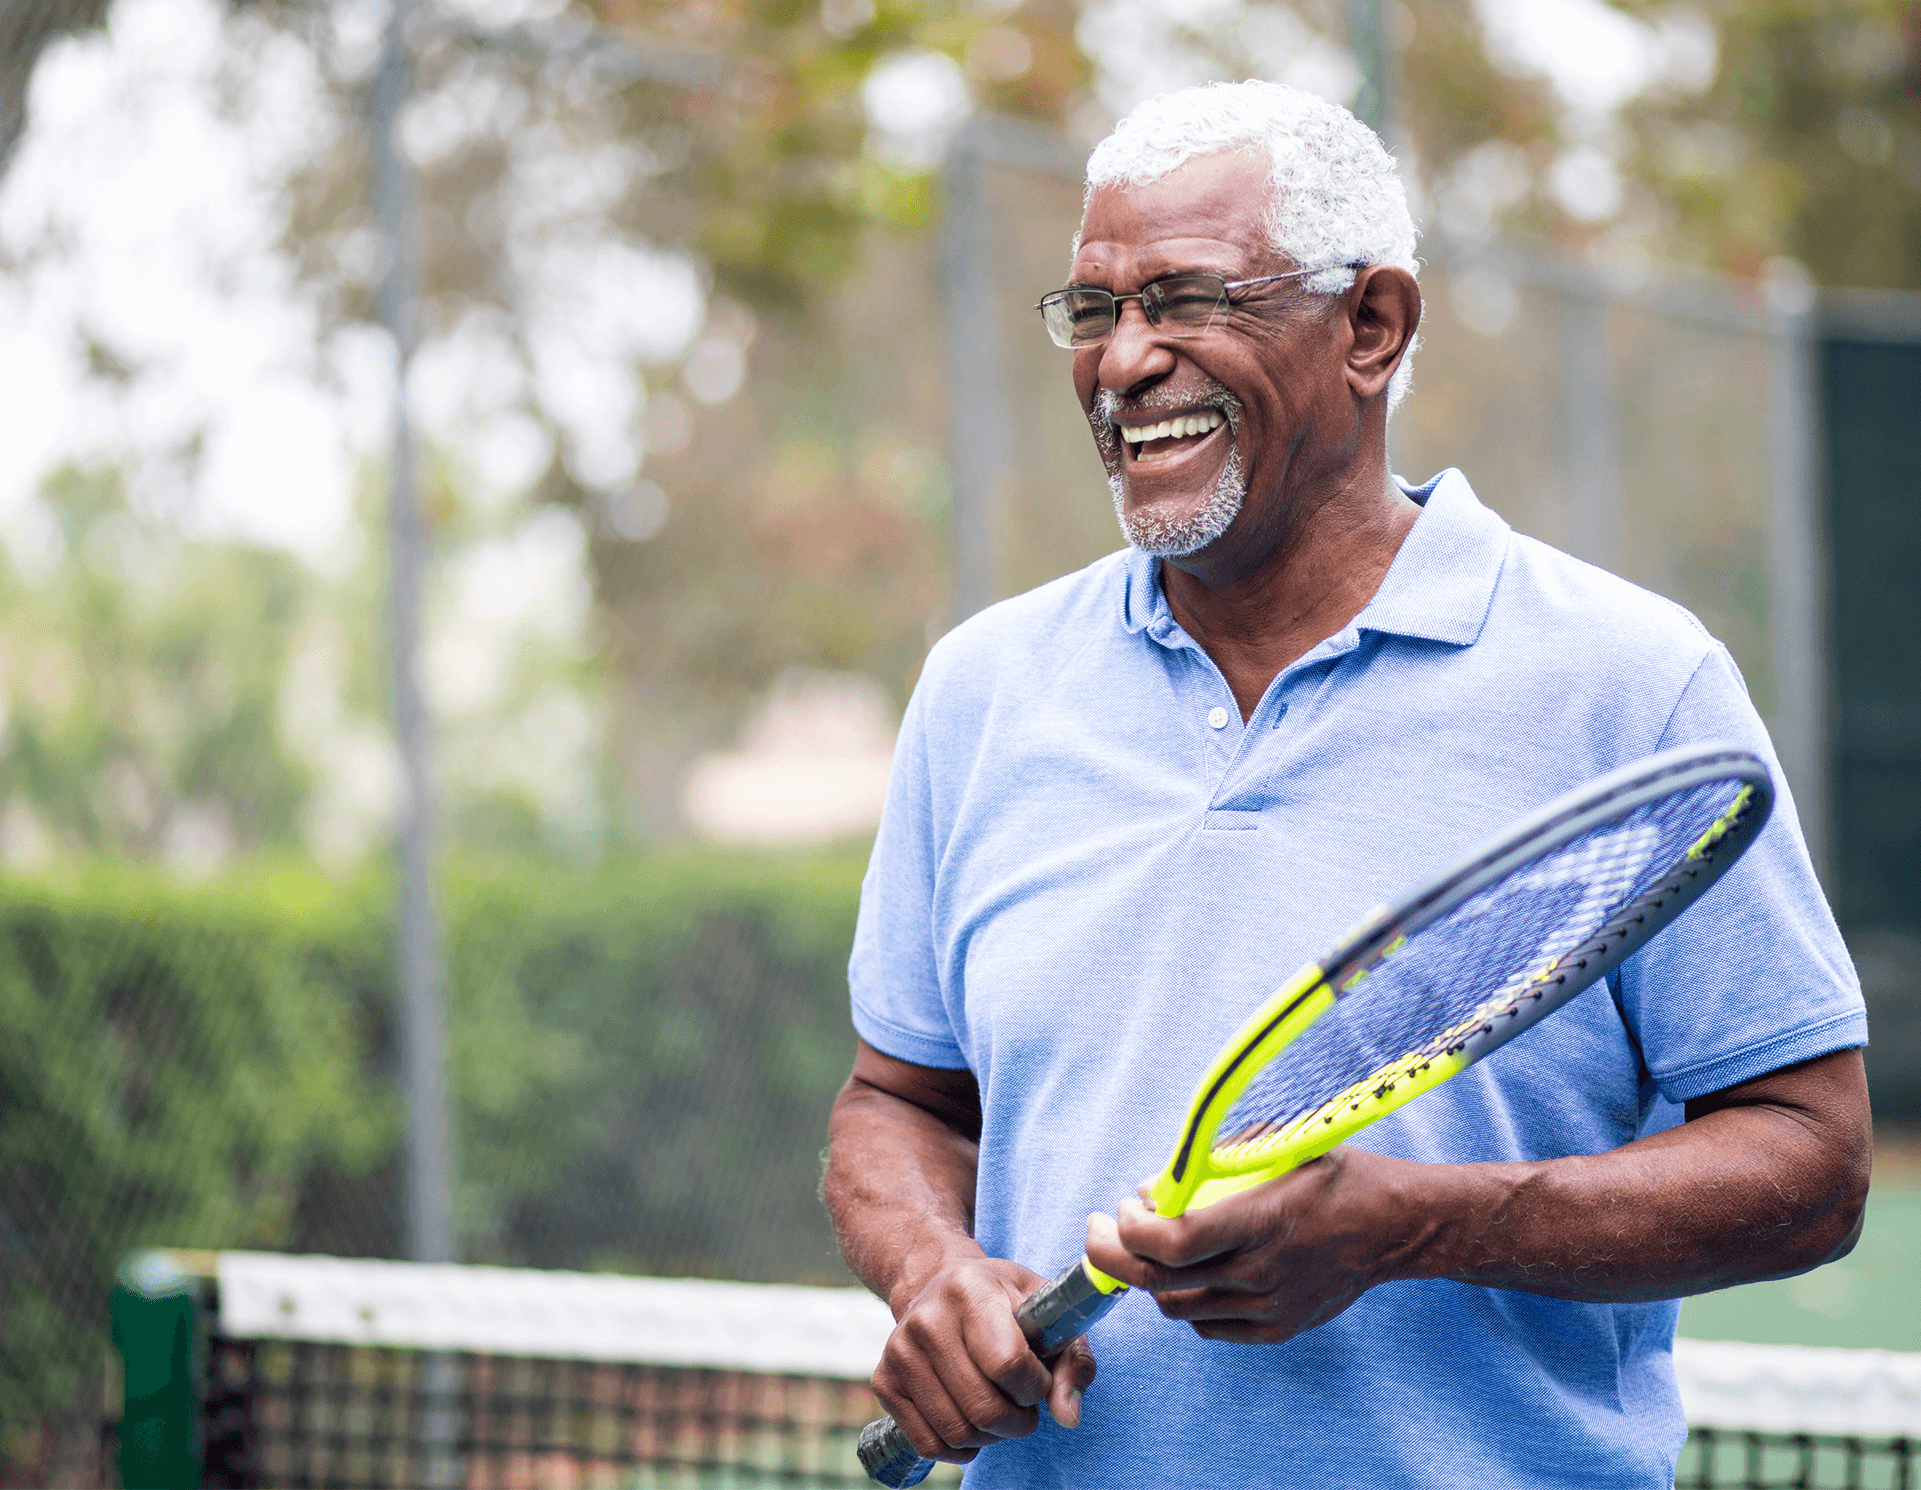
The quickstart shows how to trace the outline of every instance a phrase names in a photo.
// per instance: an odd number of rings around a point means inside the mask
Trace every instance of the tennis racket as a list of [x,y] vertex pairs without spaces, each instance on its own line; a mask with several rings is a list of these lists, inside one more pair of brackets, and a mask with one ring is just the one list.
[[[1711,746],[1670,750],[1605,776],[1554,801],[1404,900],[1371,914],[1326,957],[1306,965],[1255,1011],[1212,1062],[1197,1088],[1168,1162],[1150,1188],[1155,1211],[1170,1218],[1258,1185],[1318,1156],[1493,1052],[1612,970],[1677,917],[1739,858],[1767,820],[1774,796],[1766,766],[1745,750]],[[1105,1314],[1128,1289],[1083,1257],[1027,1299],[1015,1316],[1036,1353],[1048,1359]],[[870,1477],[891,1488],[917,1485],[932,1468],[890,1417],[864,1428],[857,1451]]]

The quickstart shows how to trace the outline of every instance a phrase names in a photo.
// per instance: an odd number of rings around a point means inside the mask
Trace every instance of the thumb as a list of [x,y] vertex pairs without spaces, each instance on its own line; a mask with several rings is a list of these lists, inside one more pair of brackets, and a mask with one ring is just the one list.
[[1083,1393],[1096,1376],[1097,1366],[1091,1347],[1083,1336],[1070,1342],[1053,1366],[1053,1376],[1048,1399],[1049,1412],[1057,1424],[1068,1429],[1078,1428],[1081,1419]]

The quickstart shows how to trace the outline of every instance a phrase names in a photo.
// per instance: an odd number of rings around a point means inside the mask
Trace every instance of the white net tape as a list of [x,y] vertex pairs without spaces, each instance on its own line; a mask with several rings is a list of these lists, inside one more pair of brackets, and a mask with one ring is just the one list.
[[[221,1333],[241,1339],[282,1339],[865,1379],[871,1373],[893,1324],[887,1307],[863,1290],[802,1287],[227,1252],[218,1259]],[[1714,1342],[1677,1339],[1674,1363],[1689,1423],[1713,1428],[1867,1437],[1921,1437],[1921,1353]]]
[[351,1260],[226,1251],[218,1262],[220,1332],[239,1339],[284,1339],[561,1359],[629,1362],[865,1380],[871,1373],[894,1322],[886,1306],[864,1290],[631,1277],[536,1270]]

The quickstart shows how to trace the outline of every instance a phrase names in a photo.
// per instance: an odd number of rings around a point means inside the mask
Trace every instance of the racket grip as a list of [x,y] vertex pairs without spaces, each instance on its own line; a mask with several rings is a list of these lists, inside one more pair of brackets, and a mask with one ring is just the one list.
[[871,1480],[886,1487],[905,1487],[919,1484],[934,1469],[936,1461],[922,1458],[898,1423],[889,1415],[869,1423],[862,1429],[857,1442],[857,1452],[861,1465]]
[[[1016,1320],[1029,1343],[1044,1360],[1057,1355],[1069,1342],[1083,1334],[1128,1291],[1127,1286],[1097,1270],[1083,1257],[1030,1296],[1016,1311]],[[877,1483],[891,1488],[918,1485],[932,1470],[936,1461],[922,1458],[895,1420],[888,1416],[870,1423],[860,1433],[856,1451],[865,1472]]]

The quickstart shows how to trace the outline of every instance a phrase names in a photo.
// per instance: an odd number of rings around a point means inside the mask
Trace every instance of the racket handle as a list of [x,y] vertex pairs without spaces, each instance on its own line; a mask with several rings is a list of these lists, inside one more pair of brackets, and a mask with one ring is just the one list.
[[[1029,1343],[1044,1360],[1054,1357],[1075,1338],[1083,1334],[1128,1291],[1126,1285],[1102,1273],[1083,1257],[1030,1296],[1016,1311],[1016,1320]],[[931,1472],[936,1461],[921,1458],[904,1431],[890,1416],[869,1423],[860,1433],[856,1449],[863,1468],[872,1480],[888,1488],[918,1485]]]

